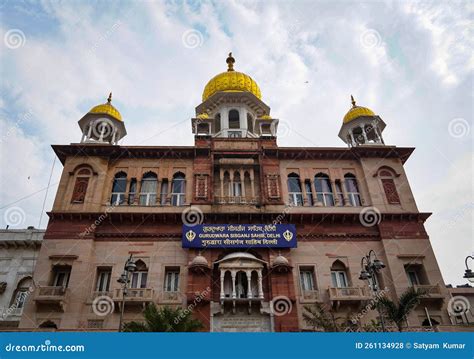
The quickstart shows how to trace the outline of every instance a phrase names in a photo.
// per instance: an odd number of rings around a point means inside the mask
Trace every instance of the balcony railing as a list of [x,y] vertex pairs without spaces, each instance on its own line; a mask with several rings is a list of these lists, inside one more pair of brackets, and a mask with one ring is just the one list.
[[[150,302],[153,300],[154,292],[153,288],[128,288],[125,297],[125,302],[139,302],[137,303],[146,302]],[[113,299],[116,301],[123,301],[123,289],[117,287],[114,291]]]
[[344,301],[344,300],[348,301],[353,300],[364,300],[370,297],[368,293],[367,288],[363,287],[347,287],[343,288],[329,287],[329,294],[330,300],[338,300]]
[[55,299],[53,298],[61,299],[65,297],[67,290],[67,288],[63,286],[45,286],[43,287],[39,287],[37,293],[37,298],[43,297],[48,298]]
[[21,316],[23,311],[23,308],[16,308],[12,306],[10,307],[0,307],[0,320],[3,319],[5,319],[10,317]]
[[439,284],[435,284],[437,285],[415,285],[413,286],[415,290],[419,290],[424,292],[429,297],[436,297],[443,296]]
[[321,300],[320,299],[320,295],[319,291],[315,290],[304,290],[303,292],[302,290],[302,295],[301,300],[304,301],[310,301],[312,302]]
[[229,196],[221,197],[223,196],[219,196],[215,197],[215,203],[218,204],[225,204],[246,205],[254,205],[258,204],[259,199],[258,197],[236,196]]

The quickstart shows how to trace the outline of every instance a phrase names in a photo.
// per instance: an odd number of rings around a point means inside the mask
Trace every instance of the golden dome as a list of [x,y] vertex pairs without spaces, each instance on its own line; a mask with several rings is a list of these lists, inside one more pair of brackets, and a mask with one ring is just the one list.
[[107,98],[107,103],[98,105],[92,108],[88,113],[91,114],[103,114],[108,115],[119,121],[123,121],[120,113],[111,103],[112,97],[112,93],[110,93],[108,99]]
[[374,112],[368,108],[359,106],[356,106],[356,102],[351,94],[352,107],[343,118],[343,123],[345,124],[359,117],[364,116],[376,116]]
[[213,77],[207,84],[204,89],[202,97],[203,102],[217,92],[221,91],[226,92],[249,92],[255,95],[259,99],[261,99],[261,92],[257,83],[249,76],[243,73],[234,71],[233,66],[235,60],[230,53],[226,61],[228,65],[228,70]]

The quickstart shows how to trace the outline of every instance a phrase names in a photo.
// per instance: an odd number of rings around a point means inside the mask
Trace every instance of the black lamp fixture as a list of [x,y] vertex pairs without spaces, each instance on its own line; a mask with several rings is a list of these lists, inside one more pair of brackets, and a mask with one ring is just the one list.
[[466,269],[463,278],[468,279],[468,280],[470,283],[474,283],[474,273],[469,267],[467,261],[468,263],[468,259],[474,260],[474,257],[472,256],[467,256],[465,259],[465,263]]

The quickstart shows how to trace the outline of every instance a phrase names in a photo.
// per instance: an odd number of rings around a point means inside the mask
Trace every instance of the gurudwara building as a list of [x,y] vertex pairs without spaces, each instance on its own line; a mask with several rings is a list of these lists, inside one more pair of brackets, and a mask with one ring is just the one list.
[[307,309],[319,305],[343,320],[342,327],[354,330],[380,317],[377,311],[369,308],[377,296],[384,295],[395,300],[410,287],[422,289],[427,293],[407,319],[408,327],[451,324],[446,308],[449,298],[424,225],[430,214],[419,212],[403,166],[415,149],[386,144],[382,135],[387,124],[373,110],[357,105],[353,98],[348,112],[342,116],[339,138],[346,147],[280,147],[277,143],[279,122],[263,99],[259,86],[251,77],[234,69],[234,59],[231,54],[227,59],[227,70],[212,78],[205,87],[191,124],[194,146],[121,146],[117,143],[126,135],[126,121],[108,98],[107,102],[94,107],[78,121],[83,136],[80,143],[52,146],[64,167],[34,275],[35,290],[24,311],[20,328],[56,328],[60,330],[118,330],[122,317],[124,322],[143,320],[143,308],[148,304],[186,308],[202,322],[206,331],[305,331],[318,329],[303,319]]

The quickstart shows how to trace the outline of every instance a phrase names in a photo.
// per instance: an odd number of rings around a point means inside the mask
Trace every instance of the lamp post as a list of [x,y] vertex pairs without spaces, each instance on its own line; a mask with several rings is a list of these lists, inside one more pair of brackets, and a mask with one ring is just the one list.
[[[376,276],[380,271],[381,269],[385,268],[385,264],[379,259],[378,259],[374,250],[370,250],[368,254],[361,258],[361,270],[359,278],[361,280],[369,280],[369,285],[376,298],[378,293],[379,289]],[[385,331],[385,325],[383,315],[380,309],[378,299],[376,305],[377,310],[379,313],[381,321],[382,331]]]
[[474,257],[472,256],[467,256],[465,259],[465,264],[466,268],[465,273],[463,277],[463,278],[468,279],[468,280],[470,283],[474,283],[474,273],[469,267],[467,263],[468,261],[468,259],[474,260]]
[[131,255],[130,256],[125,263],[123,272],[117,281],[117,282],[121,284],[122,290],[122,303],[120,315],[119,330],[120,333],[122,330],[123,319],[125,303],[125,298],[127,294],[128,289],[128,285],[130,281],[130,274],[134,272],[136,269],[136,265],[131,253]]

